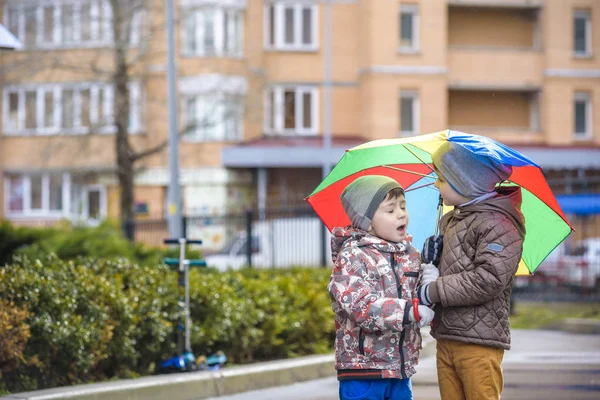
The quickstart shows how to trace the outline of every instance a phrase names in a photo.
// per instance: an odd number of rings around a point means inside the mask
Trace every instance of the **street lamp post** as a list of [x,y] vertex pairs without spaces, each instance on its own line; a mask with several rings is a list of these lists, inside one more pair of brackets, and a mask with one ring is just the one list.
[[332,144],[331,135],[331,76],[332,31],[332,9],[331,0],[325,0],[324,53],[324,82],[323,86],[324,108],[323,150],[322,169],[322,177],[324,180],[329,173],[331,168],[330,157]]
[[181,238],[184,234],[182,229],[181,190],[179,182],[178,128],[177,119],[177,98],[176,77],[175,54],[174,23],[174,11],[173,0],[166,0],[167,58],[168,102],[168,158],[169,172],[167,217],[168,223],[169,238]]
[[[332,36],[332,0],[325,0],[324,41],[324,62],[323,105],[324,119],[322,153],[322,179],[324,180],[330,172],[331,166],[330,160],[332,144],[331,131],[332,130],[331,123],[331,92],[332,84],[331,80]],[[327,267],[327,247],[328,243],[327,236],[328,232],[327,227],[322,225],[321,264],[323,267]]]

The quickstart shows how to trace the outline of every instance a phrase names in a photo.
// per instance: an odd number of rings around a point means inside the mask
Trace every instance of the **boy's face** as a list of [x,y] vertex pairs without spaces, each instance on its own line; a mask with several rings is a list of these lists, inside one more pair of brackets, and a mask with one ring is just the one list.
[[369,233],[388,241],[396,243],[405,239],[408,222],[408,214],[406,208],[406,200],[403,194],[391,199],[390,193],[388,193],[377,209],[373,217]]
[[456,206],[467,202],[471,200],[455,191],[449,183],[445,179],[438,169],[434,165],[434,170],[437,175],[437,179],[434,184],[434,185],[439,191],[446,206]]

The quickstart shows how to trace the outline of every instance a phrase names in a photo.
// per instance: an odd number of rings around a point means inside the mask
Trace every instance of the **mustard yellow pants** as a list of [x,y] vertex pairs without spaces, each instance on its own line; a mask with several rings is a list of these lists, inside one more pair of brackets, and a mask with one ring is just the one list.
[[499,399],[503,388],[503,374],[501,366],[504,350],[490,347],[447,340],[437,340],[437,369],[441,400],[494,400]]

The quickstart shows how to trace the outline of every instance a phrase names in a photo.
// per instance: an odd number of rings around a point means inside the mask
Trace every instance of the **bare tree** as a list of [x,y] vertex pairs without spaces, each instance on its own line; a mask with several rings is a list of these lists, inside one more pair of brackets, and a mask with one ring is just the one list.
[[[164,59],[165,51],[162,46],[151,46],[157,32],[164,31],[165,25],[155,17],[162,14],[163,1],[149,0],[107,0],[110,7],[109,12],[96,12],[100,27],[110,28],[110,42],[93,53],[81,58],[76,55],[70,57],[63,52],[43,51],[27,51],[12,57],[10,64],[3,63],[4,75],[10,75],[13,79],[25,81],[34,74],[41,71],[71,71],[82,76],[92,76],[111,85],[114,91],[112,110],[114,129],[114,145],[117,177],[120,190],[120,202],[119,207],[121,220],[126,221],[134,218],[134,179],[137,171],[142,168],[142,160],[165,150],[167,146],[167,139],[147,146],[133,145],[130,133],[131,82],[144,81],[146,77],[148,60]],[[180,130],[180,137],[198,129],[209,127],[216,121],[207,119],[189,123]],[[56,140],[45,149],[49,157],[62,148],[59,140]],[[81,136],[80,143],[82,150],[86,150],[87,141]],[[36,1],[24,0],[30,3],[35,11]],[[71,135],[63,139],[72,143],[74,139]],[[25,24],[30,28],[36,30],[35,24]],[[99,127],[90,126],[90,133]],[[36,18],[34,12],[28,17]],[[30,31],[30,37],[34,37],[35,33]],[[16,4],[9,0],[7,4]]]

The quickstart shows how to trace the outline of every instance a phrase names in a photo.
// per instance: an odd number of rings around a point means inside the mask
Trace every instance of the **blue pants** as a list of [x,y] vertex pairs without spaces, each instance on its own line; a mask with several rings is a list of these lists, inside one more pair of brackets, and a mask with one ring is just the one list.
[[412,400],[412,387],[410,379],[376,379],[372,380],[344,380],[339,382],[339,392],[340,400]]

